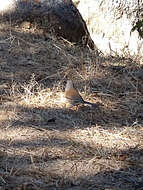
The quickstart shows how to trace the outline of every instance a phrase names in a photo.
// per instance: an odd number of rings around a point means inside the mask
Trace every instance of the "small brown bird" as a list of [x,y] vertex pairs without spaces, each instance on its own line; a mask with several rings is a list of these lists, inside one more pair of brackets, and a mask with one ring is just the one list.
[[75,88],[72,81],[70,80],[68,80],[66,85],[65,92],[65,96],[69,103],[74,106],[77,105],[83,104],[87,104],[93,107],[97,107],[97,104],[91,103],[83,100],[83,99],[79,93]]

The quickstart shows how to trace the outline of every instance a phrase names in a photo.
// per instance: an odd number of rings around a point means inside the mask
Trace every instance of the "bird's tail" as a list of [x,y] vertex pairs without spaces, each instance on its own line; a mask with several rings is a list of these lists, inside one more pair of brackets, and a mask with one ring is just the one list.
[[97,104],[85,101],[84,100],[84,104],[90,105],[92,107],[97,108],[98,107]]

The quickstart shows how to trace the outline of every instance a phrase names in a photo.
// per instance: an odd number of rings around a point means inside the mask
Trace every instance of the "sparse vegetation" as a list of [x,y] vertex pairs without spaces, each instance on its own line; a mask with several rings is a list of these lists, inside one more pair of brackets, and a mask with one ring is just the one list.
[[[47,41],[44,40],[41,34],[36,29],[12,28],[8,26],[0,26],[0,33],[0,133],[0,189],[16,189],[51,190],[55,189],[74,190],[86,189],[90,190],[115,189],[128,190],[139,189],[143,183],[143,88],[142,77],[143,71],[142,60],[133,57],[128,59],[116,57],[105,57],[101,54],[75,46],[65,40],[57,40],[52,36],[48,36]],[[69,109],[64,98],[64,88],[67,77],[72,78],[85,100],[89,100],[99,104],[99,110],[81,106],[77,110]]]

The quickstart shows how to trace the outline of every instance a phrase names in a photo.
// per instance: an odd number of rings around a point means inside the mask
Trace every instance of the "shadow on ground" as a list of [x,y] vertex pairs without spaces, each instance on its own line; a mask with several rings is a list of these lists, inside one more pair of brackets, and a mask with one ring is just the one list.
[[[33,156],[27,149],[24,154],[7,156],[4,151],[3,155],[1,150],[1,171],[0,169],[1,176],[1,180],[0,185],[2,189],[23,189],[23,188],[35,190],[39,188],[44,190],[48,188],[48,189],[52,190],[56,188],[60,190],[65,189],[74,189],[72,190],[89,189],[87,190],[94,189],[102,190],[109,189],[123,189],[138,190],[142,188],[143,182],[143,170],[142,159],[140,159],[143,155],[143,149],[126,150],[125,152],[122,152],[122,157],[126,156],[127,159],[123,160],[118,156],[114,156],[106,158],[107,159],[92,155],[88,156],[87,153],[82,159],[74,158],[70,159],[57,157],[55,158],[48,156],[45,151],[42,156],[37,155]],[[28,145],[30,151],[32,147]],[[23,149],[22,145],[20,149]],[[9,149],[7,146],[7,150]]]

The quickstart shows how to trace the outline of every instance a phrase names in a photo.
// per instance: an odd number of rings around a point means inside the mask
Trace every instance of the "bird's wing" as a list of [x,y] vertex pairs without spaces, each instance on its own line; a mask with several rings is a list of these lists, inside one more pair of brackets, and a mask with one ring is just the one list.
[[77,101],[83,101],[83,99],[77,90],[73,88],[69,89],[66,93],[66,98],[69,99]]

